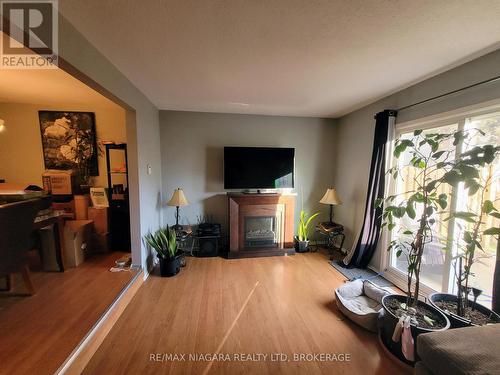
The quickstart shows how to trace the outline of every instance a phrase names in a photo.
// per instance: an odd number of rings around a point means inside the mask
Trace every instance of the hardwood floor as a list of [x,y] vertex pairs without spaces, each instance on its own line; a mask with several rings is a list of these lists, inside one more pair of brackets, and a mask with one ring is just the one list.
[[[376,335],[366,331],[344,318],[334,304],[333,289],[343,283],[344,278],[328,264],[326,255],[318,253],[307,253],[294,256],[229,260],[220,258],[189,258],[187,266],[174,278],[161,278],[153,275],[145,282],[85,369],[86,374],[120,373],[133,374],[220,374],[398,374],[405,373],[387,357],[379,346]],[[248,361],[233,361],[190,360],[189,353],[206,355],[267,354],[266,360]],[[317,354],[325,353],[350,356],[349,361],[294,361],[294,354]],[[290,361],[271,361],[271,353],[284,353]],[[177,355],[177,360],[168,360],[167,354]]]
[[[136,271],[130,272],[111,273],[108,270],[123,253],[114,252],[109,254],[94,256],[78,267],[69,269],[63,273],[53,272],[35,272],[31,274],[36,291],[35,296],[25,297],[8,297],[0,295],[0,374],[53,374],[97,321],[131,279]],[[20,287],[22,283],[14,283]]]

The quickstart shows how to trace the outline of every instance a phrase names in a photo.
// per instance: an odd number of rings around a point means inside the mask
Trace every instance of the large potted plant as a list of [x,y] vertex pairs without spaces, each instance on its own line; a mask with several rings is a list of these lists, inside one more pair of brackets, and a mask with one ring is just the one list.
[[[483,292],[479,289],[471,287],[471,279],[474,275],[473,268],[474,264],[495,256],[497,246],[489,241],[488,248],[484,248],[487,237],[500,234],[500,228],[491,226],[494,219],[500,219],[500,215],[494,203],[488,196],[491,187],[498,182],[498,176],[494,176],[493,165],[500,151],[500,147],[486,144],[475,147],[459,155],[456,160],[448,163],[453,167],[437,181],[455,186],[459,183],[463,183],[468,195],[475,204],[464,204],[465,210],[453,212],[445,220],[450,220],[451,226],[455,220],[461,230],[461,234],[454,243],[457,249],[455,264],[456,294],[440,293],[434,293],[429,298],[431,304],[445,313],[450,320],[452,328],[464,327],[472,325],[482,325],[500,322],[500,316],[484,306],[476,303],[477,297]],[[456,137],[470,137],[467,133],[457,133]],[[469,295],[472,291],[475,300],[471,303]]]
[[175,231],[167,226],[167,227],[158,229],[156,232],[147,234],[144,238],[145,242],[153,249],[156,251],[159,260],[160,268],[160,275],[163,277],[168,277],[176,275],[180,269],[180,264]]
[[294,237],[295,243],[295,251],[301,253],[309,251],[309,236],[311,228],[310,227],[312,220],[320,214],[320,212],[312,214],[309,218],[307,213],[303,209],[300,211],[300,215],[297,235]]
[[396,342],[392,340],[393,333],[400,318],[409,317],[411,333],[415,344],[417,336],[422,333],[449,329],[450,322],[444,314],[431,305],[419,300],[420,290],[420,279],[423,254],[432,241],[436,214],[447,206],[447,194],[441,192],[437,183],[433,177],[442,172],[443,164],[451,155],[442,146],[450,141],[452,134],[425,133],[421,130],[416,130],[411,138],[400,138],[395,141],[394,156],[398,163],[395,167],[390,168],[388,172],[395,181],[405,178],[412,180],[412,188],[401,194],[390,196],[377,202],[378,206],[384,204],[382,227],[387,227],[389,231],[397,230],[397,234],[390,243],[388,249],[394,251],[398,258],[405,257],[407,269],[407,285],[406,296],[394,294],[385,296],[382,301],[384,311],[383,326],[381,333],[383,343],[396,356],[409,364],[413,364],[413,360],[408,360],[403,354],[400,340]]

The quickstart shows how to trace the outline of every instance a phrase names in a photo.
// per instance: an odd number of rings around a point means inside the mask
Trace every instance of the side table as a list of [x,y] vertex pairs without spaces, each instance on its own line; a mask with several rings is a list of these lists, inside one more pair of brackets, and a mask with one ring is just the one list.
[[[335,223],[323,222],[316,225],[315,230],[317,232],[322,236],[326,237],[327,244],[327,248],[333,251],[336,249],[342,252],[345,239],[344,228],[341,224]],[[340,243],[337,249],[336,245],[335,247],[335,242],[338,242],[340,239]],[[318,245],[315,247],[318,248]]]
[[190,256],[193,256],[193,241],[192,234],[193,234],[191,226],[182,226],[182,229],[176,231],[176,237],[178,249],[182,254],[180,264],[183,268],[186,264],[185,256],[189,253]]

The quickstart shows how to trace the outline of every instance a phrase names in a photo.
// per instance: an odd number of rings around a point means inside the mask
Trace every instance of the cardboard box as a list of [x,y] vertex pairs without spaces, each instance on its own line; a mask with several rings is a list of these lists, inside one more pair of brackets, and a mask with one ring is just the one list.
[[71,200],[71,201],[63,203],[59,202],[52,202],[52,206],[53,210],[58,211],[64,211],[64,215],[68,218],[75,219],[75,207],[74,200]]
[[109,252],[110,234],[111,233],[94,233],[93,236],[93,250],[96,252],[102,253]]
[[88,220],[88,213],[89,203],[90,199],[88,195],[74,195],[75,215],[75,219],[78,220]]
[[43,186],[44,190],[53,195],[71,195],[74,182],[74,172],[71,170],[66,171],[52,170],[47,170],[42,174]]
[[85,257],[91,250],[93,221],[89,220],[70,220],[65,223],[64,231],[65,259],[65,263],[67,267],[75,267],[82,263],[85,259]]
[[98,234],[105,234],[109,232],[108,209],[109,208],[104,208],[88,207],[88,219],[93,220],[95,232]]

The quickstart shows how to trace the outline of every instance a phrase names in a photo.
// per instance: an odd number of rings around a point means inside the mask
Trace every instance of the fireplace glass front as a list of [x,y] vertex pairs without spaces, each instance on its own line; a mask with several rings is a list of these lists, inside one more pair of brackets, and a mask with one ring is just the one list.
[[276,216],[249,216],[245,217],[244,226],[244,244],[245,248],[260,248],[279,247],[279,224]]

